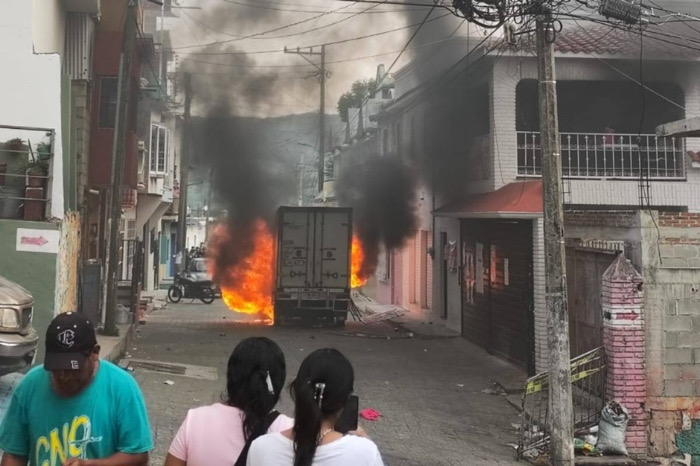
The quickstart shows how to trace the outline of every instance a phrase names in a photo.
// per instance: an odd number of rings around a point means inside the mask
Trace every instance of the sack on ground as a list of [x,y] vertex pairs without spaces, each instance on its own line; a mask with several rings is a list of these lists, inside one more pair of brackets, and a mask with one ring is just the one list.
[[600,450],[607,455],[629,455],[625,443],[626,430],[629,418],[627,409],[615,401],[611,401],[603,408],[599,425],[598,438],[596,448]]

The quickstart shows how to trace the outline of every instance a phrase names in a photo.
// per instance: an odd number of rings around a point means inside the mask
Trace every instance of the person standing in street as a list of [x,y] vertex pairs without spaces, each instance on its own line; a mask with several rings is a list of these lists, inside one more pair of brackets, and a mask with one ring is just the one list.
[[268,432],[278,432],[292,427],[294,420],[273,410],[279,400],[286,377],[286,365],[283,352],[275,342],[265,337],[251,337],[240,342],[234,349],[228,361],[227,374],[226,399],[221,403],[190,409],[172,442],[164,466],[245,466],[250,445],[256,438]]
[[139,387],[131,375],[112,363],[99,358],[100,349],[92,323],[83,316],[70,312],[57,315],[49,325],[46,334],[46,351],[44,364],[29,371],[15,389],[7,412],[0,427],[0,450],[4,452],[0,466],[140,466],[148,464],[149,452],[154,447],[143,396]]
[[354,380],[354,373],[352,365],[344,355],[335,349],[319,349],[308,355],[301,364],[296,378],[291,385],[290,390],[295,403],[295,416],[293,428],[279,433],[270,433],[259,438],[253,442],[249,452],[247,466],[383,466],[383,462],[377,446],[360,430],[345,435],[335,430],[335,426],[353,390]]

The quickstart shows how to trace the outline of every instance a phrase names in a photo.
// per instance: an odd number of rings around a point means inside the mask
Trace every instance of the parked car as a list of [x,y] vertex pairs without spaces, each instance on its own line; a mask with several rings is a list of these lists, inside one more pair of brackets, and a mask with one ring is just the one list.
[[32,325],[34,300],[31,294],[21,286],[5,278],[0,275],[0,376],[18,371],[32,364],[34,360],[39,342],[39,338]]
[[[193,281],[213,281],[213,278],[210,272],[207,258],[199,257],[201,258],[193,258],[189,261],[186,272],[187,272],[185,279],[187,278]],[[221,290],[218,284],[212,282],[212,288],[215,297],[221,297]]]

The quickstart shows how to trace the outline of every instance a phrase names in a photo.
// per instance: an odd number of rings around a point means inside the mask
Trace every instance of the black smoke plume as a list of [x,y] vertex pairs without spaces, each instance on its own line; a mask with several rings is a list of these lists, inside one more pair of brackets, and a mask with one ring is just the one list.
[[418,223],[416,212],[416,177],[414,172],[397,157],[371,155],[365,158],[350,169],[343,170],[336,184],[336,192],[340,205],[353,208],[353,220],[354,228],[365,250],[365,259],[359,274],[363,278],[368,277],[375,271],[381,244],[388,249],[398,248],[404,245],[407,239],[415,235]]
[[252,60],[230,44],[208,46],[205,51],[234,52],[227,59],[227,63],[238,65],[235,78],[221,73],[221,67],[192,59],[183,62],[182,73],[189,73],[192,81],[193,109],[205,116],[192,118],[190,154],[194,169],[204,166],[211,169],[210,183],[217,203],[227,211],[226,230],[218,229],[210,240],[209,249],[212,261],[214,279],[222,286],[234,287],[230,270],[244,260],[252,253],[256,234],[260,233],[258,221],[271,225],[275,210],[293,190],[294,175],[279,168],[279,156],[269,145],[260,119],[240,115],[266,111],[270,96],[275,93],[280,80],[276,74],[260,72],[251,67]]

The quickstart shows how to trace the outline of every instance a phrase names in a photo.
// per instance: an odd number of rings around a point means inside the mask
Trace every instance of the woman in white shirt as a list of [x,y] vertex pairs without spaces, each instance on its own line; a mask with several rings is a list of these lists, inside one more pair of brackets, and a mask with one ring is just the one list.
[[227,399],[223,402],[190,410],[171,444],[164,466],[230,466],[234,464],[245,465],[246,446],[255,438],[267,432],[276,432],[288,429],[293,425],[293,420],[272,410],[279,400],[286,376],[285,360],[281,349],[274,341],[264,337],[253,337],[240,341],[229,358],[227,372]]
[[253,442],[249,452],[247,466],[383,466],[381,456],[375,444],[369,439],[355,435],[344,435],[333,429],[353,390],[354,376],[352,365],[344,355],[335,349],[319,349],[310,354],[301,364],[297,377],[290,387],[290,391],[295,403],[295,417],[293,429],[261,436]]

